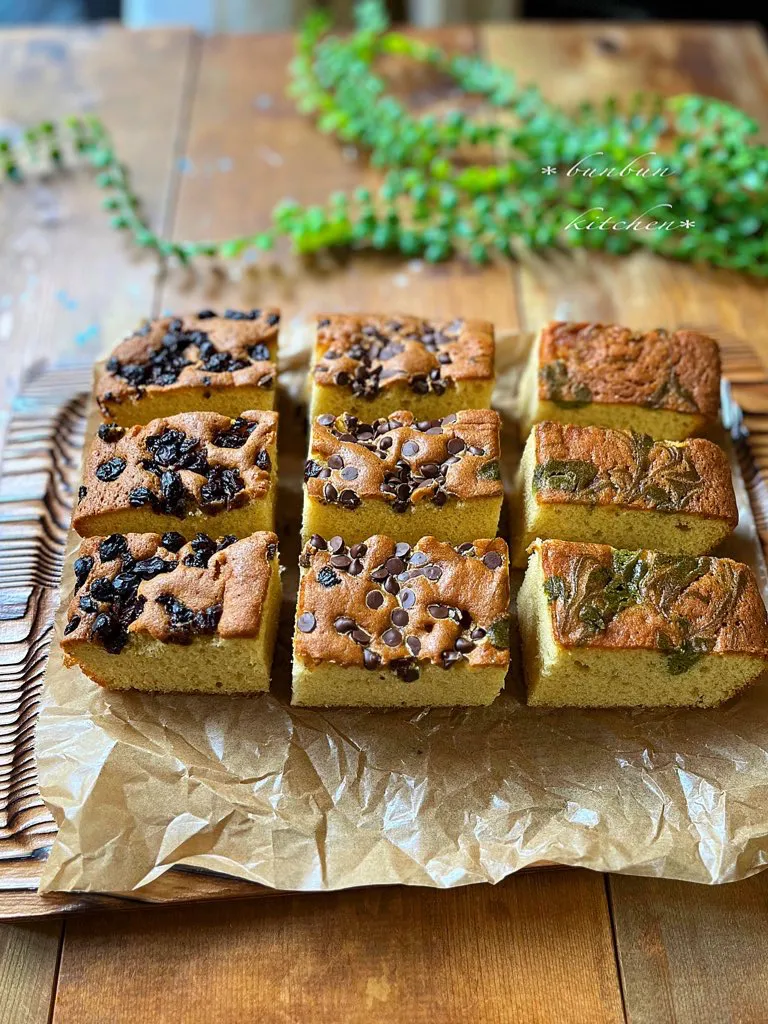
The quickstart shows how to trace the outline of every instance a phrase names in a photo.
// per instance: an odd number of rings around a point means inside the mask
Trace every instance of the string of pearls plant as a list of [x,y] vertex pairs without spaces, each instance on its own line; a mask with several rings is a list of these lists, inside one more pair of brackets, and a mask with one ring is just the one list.
[[[270,251],[284,237],[301,255],[330,250],[382,250],[436,262],[458,255],[478,264],[532,249],[583,247],[621,254],[643,247],[669,257],[768,276],[768,147],[756,142],[757,126],[747,115],[726,103],[692,94],[668,99],[640,93],[622,105],[612,99],[567,111],[545,100],[535,87],[519,85],[512,73],[473,56],[454,54],[390,29],[381,0],[363,0],[356,8],[356,32],[337,36],[326,13],[311,14],[299,34],[290,90],[300,111],[314,118],[318,129],[365,155],[382,178],[379,188],[333,193],[325,204],[305,206],[287,199],[277,205],[266,230],[224,241],[171,241],[161,237],[149,226],[105,125],[92,115],[44,122],[13,138],[0,138],[0,164],[10,185],[20,184],[28,175],[79,160],[92,167],[113,227],[130,233],[137,245],[184,265],[199,257],[238,259],[249,251]],[[459,108],[442,115],[416,116],[390,93],[376,70],[378,60],[389,55],[418,62],[452,78],[463,92],[483,102],[484,110],[472,116]]]

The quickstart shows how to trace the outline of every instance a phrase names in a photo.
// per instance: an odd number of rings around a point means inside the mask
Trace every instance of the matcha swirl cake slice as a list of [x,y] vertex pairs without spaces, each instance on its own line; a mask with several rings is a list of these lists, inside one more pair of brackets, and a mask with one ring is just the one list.
[[494,410],[463,410],[433,420],[417,420],[410,411],[397,411],[386,417],[366,423],[349,414],[320,416],[312,426],[309,457],[305,469],[304,540],[315,533],[326,537],[340,532],[348,543],[359,542],[378,532],[385,532],[414,545],[422,536],[435,536],[455,544],[472,535],[495,536],[503,497],[499,463],[500,418]]
[[166,316],[147,322],[117,346],[97,380],[94,391],[104,419],[126,426],[197,409],[236,417],[242,409],[273,409],[275,401],[277,345],[280,312],[275,308],[244,310],[227,310],[220,316],[210,309],[183,316]]
[[681,442],[656,440],[636,432],[544,422],[534,426],[525,447],[515,487],[516,518],[513,565],[525,566],[527,548],[536,537],[611,544],[620,548],[652,548],[674,554],[700,555],[714,549],[738,524],[738,512],[726,453],[713,443],[700,437]]
[[214,413],[184,413],[127,429],[114,424],[102,424],[87,454],[72,525],[81,536],[134,532],[145,533],[176,529],[189,539],[199,531],[244,536],[273,527],[277,471],[277,412],[248,410],[234,419]]
[[712,338],[691,330],[668,331],[662,328],[638,333],[624,326],[595,323],[553,321],[541,329],[520,384],[520,413],[522,432],[526,437],[533,423],[548,420],[575,424],[634,429],[658,439],[682,440],[716,422],[719,414],[720,358],[718,345]]
[[536,543],[518,598],[518,615],[522,639],[528,699],[530,705],[598,707],[715,707],[739,693],[761,674],[768,658],[768,620],[755,577],[749,567],[728,559],[668,555],[646,550],[628,551],[601,545],[549,540]]
[[495,348],[493,325],[481,320],[431,321],[412,316],[354,315],[327,314],[318,317],[311,373],[310,421],[328,412],[338,416],[343,410],[368,422],[404,408],[411,410],[418,419],[434,419],[454,410],[489,407],[493,388]]
[[303,549],[294,641],[293,704],[321,706],[374,706],[489,705],[502,689],[509,662],[509,577],[507,547],[502,539],[478,540],[454,546],[427,536],[413,546],[378,534],[363,542],[349,546],[339,537],[313,536]]
[[87,676],[108,689],[132,689],[163,692],[247,693],[267,690],[280,604],[280,576],[276,534],[264,531],[238,541],[232,535],[213,539],[202,533],[188,543],[179,533],[117,535],[83,539],[74,562],[75,586],[69,605],[61,644],[67,666],[77,664]]

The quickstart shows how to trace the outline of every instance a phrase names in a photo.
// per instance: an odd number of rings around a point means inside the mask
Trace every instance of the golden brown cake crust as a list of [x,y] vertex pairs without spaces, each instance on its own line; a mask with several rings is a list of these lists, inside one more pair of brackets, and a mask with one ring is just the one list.
[[683,671],[687,663],[707,653],[737,653],[768,658],[768,619],[754,574],[746,565],[722,558],[663,555],[652,551],[619,552],[608,546],[550,540],[538,542],[555,639],[562,647],[588,646],[616,650],[635,648],[659,650],[667,654],[672,672]]
[[257,533],[239,541],[230,536],[213,540],[203,533],[187,544],[179,534],[169,532],[165,534],[114,534],[107,538],[90,536],[81,542],[74,565],[77,584],[67,609],[67,622],[62,643],[64,651],[83,641],[97,643],[116,655],[139,633],[165,643],[189,643],[196,635],[216,635],[224,639],[257,637],[271,574],[278,571],[276,534],[269,532]]
[[726,521],[731,529],[738,523],[738,514],[728,462],[723,450],[708,440],[697,438],[680,443],[654,440],[646,434],[588,426],[584,427],[545,421],[534,426],[535,452],[534,489],[539,503],[610,505],[677,513],[683,512]]
[[451,498],[463,501],[503,496],[499,465],[500,418],[494,410],[464,410],[439,419],[416,421],[411,412],[402,410],[368,424],[346,414],[336,418],[329,414],[318,417],[312,428],[309,459],[305,469],[307,492],[316,500],[354,508],[362,501],[376,500],[389,502],[397,511],[405,511],[409,504],[430,500],[439,507]]
[[422,538],[414,548],[379,534],[348,549],[339,536],[328,540],[315,536],[305,546],[300,560],[303,568],[298,600],[294,648],[296,657],[307,663],[332,662],[341,666],[392,667],[408,680],[420,660],[448,667],[464,660],[470,667],[505,667],[508,663],[509,579],[507,546],[502,539],[478,540],[455,548],[432,537]]
[[90,517],[104,512],[148,505],[157,511],[180,518],[198,507],[211,514],[265,497],[272,482],[272,462],[269,453],[275,447],[278,417],[275,412],[250,410],[234,420],[216,413],[184,413],[129,428],[103,424],[86,455],[79,501],[72,520],[75,529]]
[[274,307],[245,311],[227,310],[221,317],[208,310],[179,317],[164,317],[150,321],[118,345],[96,383],[95,394],[103,414],[108,419],[110,404],[141,400],[142,395],[193,387],[214,388],[249,385],[269,389],[274,387],[277,372],[275,363],[280,314]]
[[325,314],[318,317],[313,374],[315,383],[322,386],[336,386],[365,397],[373,397],[383,389],[406,383],[415,394],[443,394],[455,382],[492,380],[494,371],[494,332],[491,323],[480,320],[429,321],[412,316],[358,315]]
[[720,362],[718,345],[712,338],[691,330],[667,331],[661,328],[645,333],[634,332],[624,326],[595,323],[552,321],[540,333],[538,393],[541,400],[549,400],[562,405],[587,405],[591,402],[641,406],[680,413],[699,415],[708,421],[716,421],[719,411]]

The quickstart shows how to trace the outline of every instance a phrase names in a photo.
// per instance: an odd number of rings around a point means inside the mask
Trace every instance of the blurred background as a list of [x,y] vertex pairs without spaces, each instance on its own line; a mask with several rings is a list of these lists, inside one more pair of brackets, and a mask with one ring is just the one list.
[[[259,32],[287,30],[295,26],[312,6],[322,6],[331,9],[338,23],[351,22],[352,0],[327,0],[314,3],[309,0],[0,0],[0,25],[39,23],[69,23],[89,20],[120,19],[128,26],[137,28],[160,25],[189,25],[203,32]],[[388,0],[393,20],[423,26],[432,26],[453,22],[489,21],[522,18],[581,19],[587,18],[614,19],[629,21],[649,19],[756,20],[768,26],[768,3],[751,0],[733,0],[725,6],[694,5],[688,0]]]

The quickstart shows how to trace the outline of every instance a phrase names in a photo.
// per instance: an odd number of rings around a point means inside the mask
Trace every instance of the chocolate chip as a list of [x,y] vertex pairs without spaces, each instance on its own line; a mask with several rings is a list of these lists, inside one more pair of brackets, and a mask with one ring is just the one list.
[[310,544],[317,550],[325,550],[327,546],[325,539],[321,535],[317,534],[313,534],[310,539]]
[[421,650],[421,642],[417,636],[411,635],[406,638],[405,643],[413,656],[418,656]]
[[441,471],[441,467],[435,463],[427,463],[421,466],[421,473],[426,478],[434,478],[440,475]]
[[446,448],[450,455],[459,455],[466,447],[464,440],[458,437],[452,437],[447,443]]
[[64,636],[71,634],[79,625],[81,621],[81,617],[77,615],[73,615],[67,622],[64,629]]
[[335,534],[328,542],[328,550],[330,550],[332,554],[337,554],[341,552],[346,548],[342,537]]
[[467,450],[469,454],[476,456],[481,456],[485,454],[485,452],[483,448],[476,446],[470,445]]
[[394,670],[397,676],[404,682],[414,682],[418,680],[420,675],[420,667],[410,659],[402,659],[393,662],[391,666]]
[[98,479],[103,482],[111,482],[117,479],[122,473],[126,466],[126,462],[124,458],[116,457],[100,464],[96,469],[95,474]]
[[362,502],[358,495],[350,489],[344,489],[339,495],[339,502],[344,508],[353,509],[360,506]]
[[472,640],[478,641],[484,638],[486,634],[486,630],[481,627],[476,627],[470,632],[470,636]]
[[366,632],[359,628],[355,628],[350,634],[351,638],[357,643],[362,646],[366,646],[371,642],[371,637]]
[[381,566],[374,569],[371,573],[371,577],[374,581],[378,582],[382,582],[388,579],[390,574],[389,573],[385,566]]
[[353,545],[349,548],[349,553],[352,558],[356,559],[364,557],[367,552],[367,548],[366,544],[361,542]]
[[339,371],[335,376],[335,384],[338,386],[347,386],[350,382],[350,378],[348,373],[344,371]]
[[385,566],[388,572],[393,575],[397,575],[405,570],[405,563],[401,557],[394,556],[390,558],[385,562]]
[[426,578],[433,582],[439,580],[443,573],[443,568],[439,565],[429,565],[424,568],[424,574]]
[[342,469],[341,474],[342,478],[349,481],[357,479],[359,474],[357,468],[353,466],[349,466]]
[[344,465],[343,458],[338,454],[333,454],[328,458],[327,463],[328,467],[334,470],[338,470],[342,469]]
[[336,417],[332,414],[321,414],[317,419],[318,424],[325,426],[330,426],[335,423]]
[[457,553],[465,556],[474,553],[474,546],[472,542],[466,542],[459,545],[456,549]]
[[328,482],[323,486],[323,496],[325,501],[331,503],[335,502],[338,496],[338,491],[332,483]]
[[446,650],[441,653],[442,667],[446,669],[450,668],[450,666],[458,662],[462,659],[462,654],[455,650]]
[[76,589],[81,588],[89,576],[94,564],[94,559],[90,556],[82,556],[75,560],[73,567],[76,579]]
[[436,603],[427,605],[427,611],[433,618],[440,619],[447,618],[450,610],[448,606],[438,603]]
[[398,647],[402,642],[402,635],[398,629],[390,628],[383,633],[381,639],[388,647]]
[[297,620],[297,626],[300,631],[304,633],[310,633],[316,628],[316,620],[314,614],[310,612],[300,614]]
[[416,603],[416,594],[412,589],[406,588],[401,591],[400,599],[403,609],[411,609]]
[[334,621],[334,626],[337,631],[342,634],[349,633],[355,628],[356,624],[353,618],[346,616],[339,616]]
[[482,557],[483,564],[489,569],[493,570],[501,566],[503,562],[502,556],[497,551],[489,551]]
[[402,455],[406,457],[410,457],[418,454],[419,448],[418,443],[411,441],[407,441],[402,448]]
[[326,588],[330,588],[341,583],[341,579],[330,566],[326,565],[321,568],[317,574],[318,582]]
[[351,564],[352,560],[349,556],[342,554],[332,555],[330,560],[332,567],[344,570],[348,569]]
[[366,594],[365,602],[368,608],[373,609],[379,609],[383,604],[385,599],[379,590],[371,590]]
[[363,652],[363,663],[365,668],[369,670],[373,670],[379,667],[381,663],[381,656],[376,652],[366,648]]
[[362,560],[358,558],[353,559],[350,565],[347,570],[350,575],[355,576],[360,574],[363,570],[364,566]]
[[463,654],[468,654],[475,648],[475,644],[469,639],[462,637],[458,637],[454,644],[455,650]]
[[428,562],[428,558],[427,554],[421,551],[414,551],[410,558],[410,566],[420,566],[424,565]]
[[407,625],[409,621],[409,617],[408,612],[402,609],[395,609],[391,615],[391,620],[394,625],[399,627],[403,627]]
[[398,542],[395,547],[395,555],[399,558],[406,559],[410,556],[411,550],[410,545],[405,542]]
[[400,587],[397,579],[393,576],[388,576],[383,583],[383,589],[388,593],[395,596],[399,593]]

